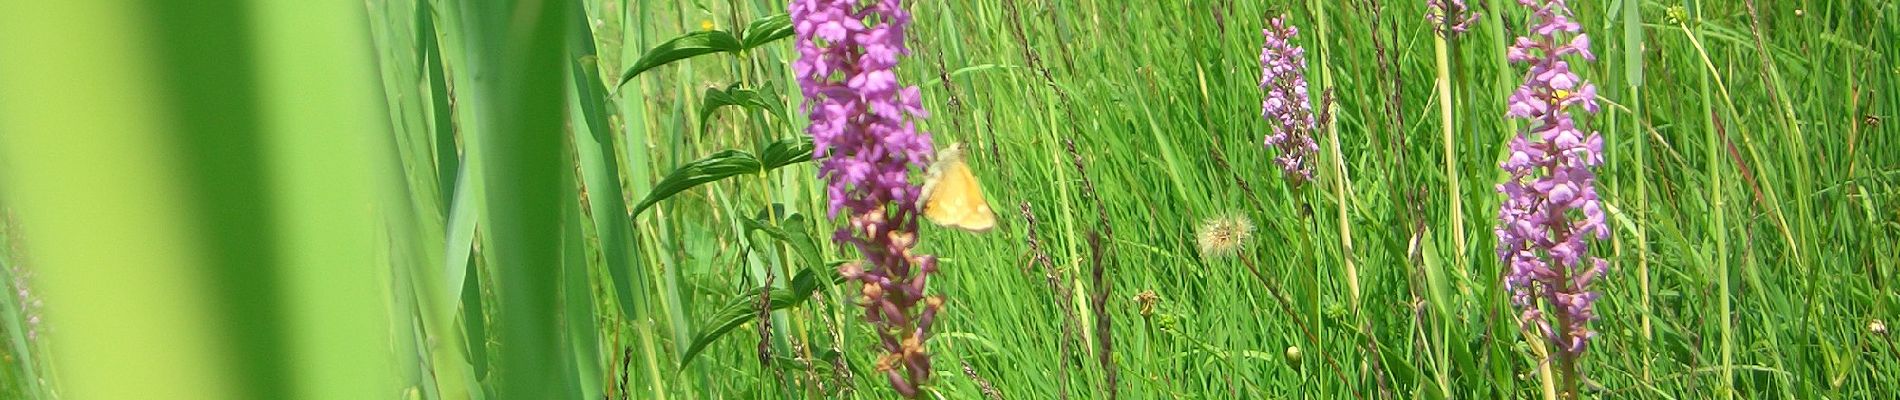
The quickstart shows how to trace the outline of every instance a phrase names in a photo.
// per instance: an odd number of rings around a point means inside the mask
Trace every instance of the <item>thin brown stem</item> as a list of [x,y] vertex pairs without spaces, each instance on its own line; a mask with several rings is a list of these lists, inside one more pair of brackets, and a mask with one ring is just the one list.
[[[1318,337],[1300,316],[1280,290],[1277,284],[1260,272],[1252,258],[1243,255],[1239,258],[1248,269],[1268,290],[1277,303],[1288,316],[1300,329],[1310,343],[1319,343]],[[1328,354],[1321,352],[1322,358],[1342,384],[1350,385],[1350,380],[1347,379],[1338,363]],[[1358,391],[1348,386],[1349,391],[1355,399],[1364,399]]]

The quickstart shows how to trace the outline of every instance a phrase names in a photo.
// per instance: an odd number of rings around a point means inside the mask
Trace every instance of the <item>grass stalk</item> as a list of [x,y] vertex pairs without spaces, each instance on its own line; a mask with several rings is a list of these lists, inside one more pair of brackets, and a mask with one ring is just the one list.
[[1463,197],[1457,155],[1453,109],[1454,101],[1448,38],[1443,33],[1434,36],[1434,52],[1436,64],[1435,87],[1438,96],[1439,112],[1444,154],[1443,160],[1447,181],[1446,191],[1449,202],[1448,214],[1451,220],[1452,231],[1455,247],[1453,268],[1461,275],[1460,292],[1467,297],[1471,294],[1468,286],[1462,283],[1470,281],[1466,271],[1469,264],[1466,259],[1468,250],[1462,202]]
[[[1698,19],[1694,29],[1683,23],[1677,25],[1695,48],[1707,68],[1698,73],[1698,87],[1702,101],[1703,126],[1704,132],[1706,186],[1703,191],[1709,198],[1708,234],[1713,240],[1712,252],[1708,257],[1716,280],[1719,326],[1719,342],[1721,369],[1721,384],[1718,388],[1720,396],[1733,399],[1736,395],[1734,384],[1734,361],[1733,304],[1730,264],[1727,259],[1728,252],[1725,189],[1722,183],[1723,172],[1720,152],[1725,146],[1718,133],[1720,121],[1711,91],[1711,80],[1720,85],[1720,79],[1704,48],[1706,23]],[[1723,96],[1728,96],[1725,85],[1722,90]]]
[[[1340,255],[1351,307],[1355,310],[1359,309],[1361,296],[1359,275],[1355,263],[1351,228],[1348,215],[1353,203],[1353,196],[1348,184],[1351,180],[1345,165],[1346,160],[1341,148],[1335,107],[1323,100],[1320,112],[1326,114],[1318,119],[1323,120],[1327,132],[1333,176],[1333,196],[1338,202],[1337,208],[1338,226],[1341,244]],[[1318,39],[1318,60],[1317,67],[1321,77],[1321,86],[1324,92],[1331,93],[1335,85],[1330,59],[1329,20],[1326,13],[1326,1],[1310,0],[1310,4],[1315,14],[1315,22]]]

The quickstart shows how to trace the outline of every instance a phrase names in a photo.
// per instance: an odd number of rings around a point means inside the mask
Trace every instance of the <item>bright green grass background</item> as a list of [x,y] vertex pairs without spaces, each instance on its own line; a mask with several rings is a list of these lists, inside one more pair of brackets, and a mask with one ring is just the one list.
[[[0,193],[3,197],[0,398],[159,399],[274,398],[551,399],[891,398],[851,285],[825,285],[853,252],[830,243],[821,182],[810,162],[774,169],[739,162],[734,149],[771,161],[804,134],[788,39],[661,65],[618,85],[624,71],[661,42],[707,29],[734,31],[785,9],[782,0],[577,1],[372,1],[304,5],[265,0],[175,8],[128,2],[34,2],[0,15]],[[1503,47],[1526,18],[1512,0],[1489,0],[1470,32],[1441,43],[1425,19],[1424,1],[1354,2],[905,1],[915,15],[902,81],[922,86],[936,143],[966,142],[1002,225],[984,236],[924,227],[922,249],[944,260],[929,289],[949,301],[930,343],[937,369],[927,397],[984,398],[984,384],[1010,399],[1108,398],[1093,321],[1110,320],[1121,398],[1540,398],[1537,351],[1516,331],[1492,247],[1499,157],[1515,126],[1500,116],[1522,68],[1504,63]],[[1583,362],[1588,398],[1885,398],[1900,390],[1900,348],[1868,325],[1895,321],[1900,234],[1899,5],[1886,0],[1572,1],[1600,59],[1579,72],[1599,86],[1605,111],[1584,120],[1608,138],[1601,187],[1615,236],[1595,248],[1614,268],[1600,284],[1598,335]],[[1289,188],[1260,144],[1259,33],[1268,16],[1286,13],[1300,30],[1313,88],[1335,90],[1335,123],[1323,134],[1315,184]],[[1207,218],[1244,214],[1257,228],[1238,257],[1202,257],[1194,233]],[[730,176],[673,193],[663,180],[702,158],[701,176]],[[1106,286],[1093,282],[1088,232],[1107,232]],[[1027,204],[1054,271],[1034,264],[1020,209]],[[1244,256],[1290,297],[1289,315],[1240,261]],[[768,332],[753,317],[766,279],[774,286]],[[758,94],[744,105],[708,111],[709,97]],[[1150,290],[1160,299],[1148,315],[1134,297]],[[1073,340],[1064,340],[1065,312],[1080,318]],[[1047,273],[1074,296],[1056,300]],[[1105,288],[1106,314],[1086,307]]]

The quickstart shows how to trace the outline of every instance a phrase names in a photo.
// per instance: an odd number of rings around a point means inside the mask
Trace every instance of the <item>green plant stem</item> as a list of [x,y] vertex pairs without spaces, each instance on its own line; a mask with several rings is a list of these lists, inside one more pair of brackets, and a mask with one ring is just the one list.
[[[1643,83],[1643,35],[1638,2],[1624,2],[1622,10],[1625,33],[1623,49],[1626,68],[1626,93],[1631,114],[1629,128],[1624,134],[1635,136],[1634,162],[1637,167],[1637,177],[1649,177],[1647,149],[1649,140],[1643,134],[1645,122],[1640,88]],[[1648,179],[1636,179],[1637,198],[1635,206],[1637,271],[1639,286],[1642,359],[1642,381],[1649,386],[1654,384],[1652,363],[1653,355],[1654,331],[1651,317],[1653,313],[1649,267],[1649,249],[1647,213],[1650,208],[1648,198]]]
[[[1700,24],[1692,30],[1685,24],[1679,22],[1678,26],[1695,47],[1708,68],[1698,74],[1705,134],[1705,172],[1707,176],[1707,184],[1704,190],[1709,199],[1709,234],[1714,240],[1713,254],[1708,255],[1717,278],[1719,331],[1722,372],[1722,384],[1720,388],[1720,397],[1735,398],[1733,358],[1733,319],[1731,277],[1730,266],[1727,260],[1726,202],[1723,190],[1720,149],[1724,148],[1717,127],[1719,123],[1714,103],[1711,97],[1711,81],[1720,82],[1703,46],[1704,29]],[[1727,94],[1725,86],[1723,92],[1726,98]]]
[[[1341,149],[1335,107],[1329,105],[1320,111],[1326,114],[1321,120],[1327,121],[1325,128],[1327,130],[1333,170],[1333,193],[1338,202],[1337,209],[1338,223],[1341,245],[1341,258],[1349,294],[1349,303],[1354,310],[1358,310],[1361,296],[1358,274],[1355,264],[1351,230],[1348,213],[1352,203],[1352,194],[1347,184],[1350,180],[1345,165],[1345,157]],[[1330,92],[1334,87],[1334,79],[1329,62],[1330,57],[1329,26],[1324,2],[1317,0],[1310,0],[1315,14],[1319,45],[1319,59],[1318,68],[1320,73],[1322,92]]]
[[1470,296],[1467,254],[1468,250],[1462,203],[1462,188],[1458,166],[1453,109],[1454,99],[1452,86],[1449,47],[1448,39],[1443,35],[1436,35],[1434,42],[1434,51],[1436,63],[1436,91],[1438,98],[1444,154],[1444,167],[1448,182],[1445,190],[1449,199],[1449,214],[1455,247],[1453,268],[1460,278],[1457,286],[1463,296]]
[[[1434,36],[1434,50],[1436,65],[1435,87],[1438,98],[1443,144],[1443,163],[1448,182],[1444,189],[1449,199],[1449,209],[1447,213],[1450,217],[1455,248],[1451,268],[1459,274],[1460,278],[1457,286],[1464,297],[1470,297],[1467,271],[1465,226],[1463,218],[1462,195],[1454,133],[1453,100],[1448,39],[1442,32]],[[1440,314],[1439,340],[1436,344],[1437,368],[1436,381],[1442,393],[1451,393],[1447,334],[1452,317]],[[1426,274],[1428,279],[1441,280],[1444,274],[1434,272]],[[1442,287],[1444,283],[1440,282],[1432,286]],[[1434,309],[1441,310],[1447,309],[1441,306]]]

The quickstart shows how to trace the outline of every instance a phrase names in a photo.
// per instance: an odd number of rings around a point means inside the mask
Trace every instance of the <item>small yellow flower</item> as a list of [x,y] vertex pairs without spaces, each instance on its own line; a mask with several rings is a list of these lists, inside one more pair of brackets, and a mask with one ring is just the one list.
[[701,30],[712,30],[716,28],[714,21],[710,19],[705,19],[701,21],[700,26]]

